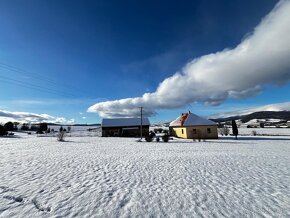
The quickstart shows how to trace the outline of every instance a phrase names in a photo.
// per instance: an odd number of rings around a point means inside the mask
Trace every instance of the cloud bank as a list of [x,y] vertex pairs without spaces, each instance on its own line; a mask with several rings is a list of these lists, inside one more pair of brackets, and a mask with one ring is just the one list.
[[28,123],[38,123],[42,122],[57,123],[68,123],[66,124],[74,123],[74,119],[68,120],[66,118],[60,117],[56,117],[46,114],[40,114],[25,112],[13,112],[2,110],[0,110],[0,123],[5,123],[9,121],[13,122]]
[[209,54],[193,60],[185,65],[181,71],[166,79],[160,84],[155,92],[151,93],[145,93],[142,97],[122,99],[120,100],[100,102],[88,108],[88,112],[96,112],[103,117],[127,117],[139,115],[139,106],[145,107],[145,115],[150,116],[154,115],[156,109],[164,109],[179,108],[194,102],[200,102],[211,105],[218,105],[228,98],[245,98],[259,94],[262,90],[264,85],[270,84],[279,85],[286,84],[290,78],[290,0],[285,0],[279,2],[275,7],[261,22],[248,37],[233,49],[226,49],[220,52]]

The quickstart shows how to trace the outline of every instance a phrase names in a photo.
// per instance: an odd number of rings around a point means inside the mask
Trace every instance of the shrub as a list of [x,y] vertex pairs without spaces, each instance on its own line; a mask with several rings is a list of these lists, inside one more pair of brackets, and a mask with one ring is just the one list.
[[153,138],[157,135],[152,131],[150,131],[149,134],[150,137]]
[[229,128],[225,125],[222,129],[221,127],[222,135],[223,135],[227,136],[227,134],[228,136],[230,131]]
[[40,129],[35,132],[38,134],[43,134],[43,130],[42,132]]
[[156,142],[159,142],[160,140],[160,138],[158,136],[156,139]]
[[3,136],[8,134],[8,133],[4,127],[5,126],[0,125],[0,136]]
[[168,134],[164,134],[162,137],[162,139],[164,142],[168,142],[169,140],[169,135]]
[[57,141],[64,141],[65,137],[65,133],[66,134],[64,131],[60,131],[59,133],[58,131],[57,137]]
[[230,131],[228,127],[224,125],[223,127],[219,128],[218,129],[219,134],[223,136],[225,135],[225,136],[229,135],[229,133]]
[[218,128],[218,133],[223,136],[224,135],[222,127]]
[[21,127],[21,130],[26,131],[30,130],[29,129],[28,125],[24,123]]
[[153,138],[148,135],[145,137],[146,142],[152,142]]

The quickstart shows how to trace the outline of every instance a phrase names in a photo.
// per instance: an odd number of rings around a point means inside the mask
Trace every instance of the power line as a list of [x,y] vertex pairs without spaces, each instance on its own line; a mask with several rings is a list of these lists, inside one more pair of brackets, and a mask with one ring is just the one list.
[[0,67],[10,71],[16,72],[17,73],[23,75],[23,74],[31,77],[32,75],[33,79],[35,79],[39,81],[42,81],[50,84],[50,85],[58,88],[59,87],[65,87],[71,90],[76,90],[83,93],[84,94],[91,94],[74,86],[66,84],[63,84],[57,81],[53,80],[51,80],[51,78],[44,76],[38,73],[35,73],[29,72],[20,68],[10,65],[0,62]]
[[0,80],[1,82],[6,84],[8,83],[23,87],[31,89],[36,90],[53,94],[61,95],[67,97],[77,97],[74,95],[62,92],[60,92],[56,90],[44,87],[37,85],[32,84],[18,80],[10,78],[4,76],[0,76]]

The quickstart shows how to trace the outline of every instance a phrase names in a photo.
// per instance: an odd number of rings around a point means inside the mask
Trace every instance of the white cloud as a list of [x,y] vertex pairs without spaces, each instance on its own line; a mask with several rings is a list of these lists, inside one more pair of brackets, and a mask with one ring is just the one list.
[[83,116],[85,117],[82,117],[82,119],[86,119],[88,117]]
[[290,76],[290,0],[285,0],[279,2],[269,15],[267,15],[248,37],[233,49],[226,49],[220,52],[209,54],[193,60],[185,65],[181,71],[166,79],[160,84],[155,92],[151,93],[145,93],[142,97],[122,99],[120,100],[100,102],[88,108],[88,112],[97,112],[100,116],[105,117],[135,116],[139,114],[138,107],[142,106],[146,108],[145,115],[149,116],[154,114],[156,109],[163,109],[178,108],[194,102],[201,102],[211,105],[218,105],[228,98],[243,98],[253,96],[261,92],[264,85],[269,84],[282,85],[288,83]]
[[67,123],[71,121],[72,120],[67,121],[66,118],[60,117],[56,117],[46,114],[40,114],[25,112],[12,112],[4,110],[0,110],[0,123],[5,123],[9,121],[13,122],[28,123],[37,123],[41,122],[58,123]]
[[75,119],[69,119],[71,120],[67,120],[66,123],[67,124],[74,124],[75,123]]

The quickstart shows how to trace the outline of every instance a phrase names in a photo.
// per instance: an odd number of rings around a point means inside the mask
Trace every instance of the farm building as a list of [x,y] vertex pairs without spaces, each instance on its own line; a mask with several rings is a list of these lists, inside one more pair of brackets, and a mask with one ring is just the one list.
[[[141,119],[139,118],[114,118],[112,119],[103,119],[102,122],[102,136],[105,137],[140,137]],[[148,118],[143,118],[142,121],[142,132],[143,136],[144,136],[149,133],[149,129],[150,123]]]
[[218,137],[217,124],[212,121],[206,119],[198,116],[190,112],[186,113],[183,113],[175,120],[171,122],[169,126],[170,134],[177,137],[181,138],[194,139],[217,139]]

